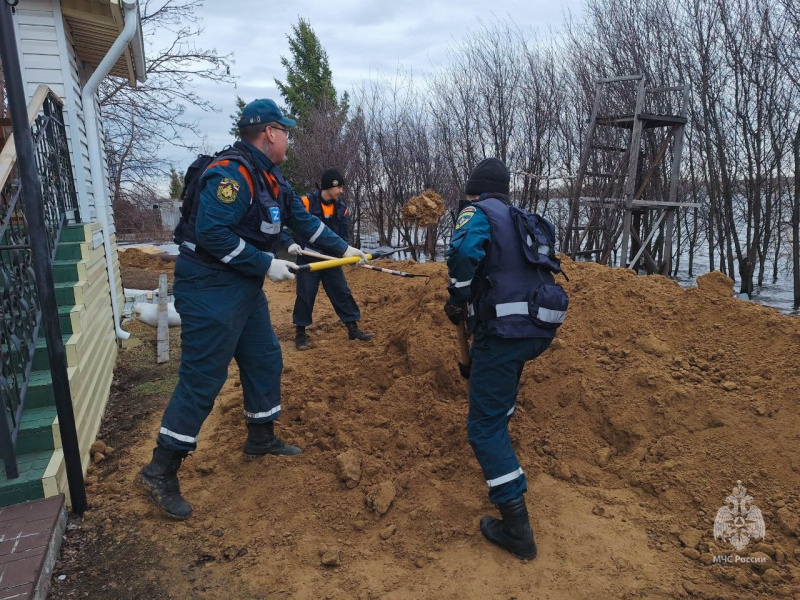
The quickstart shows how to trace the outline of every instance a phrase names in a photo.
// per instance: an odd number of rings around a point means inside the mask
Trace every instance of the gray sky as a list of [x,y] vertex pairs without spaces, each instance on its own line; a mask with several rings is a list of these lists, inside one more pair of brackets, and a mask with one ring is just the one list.
[[[308,20],[327,52],[337,92],[350,91],[361,81],[382,74],[391,77],[400,67],[420,78],[446,61],[446,50],[480,26],[480,21],[510,20],[524,32],[537,30],[545,37],[551,29],[559,28],[568,10],[579,19],[583,0],[528,1],[514,0],[443,2],[427,0],[407,0],[399,2],[378,2],[363,0],[310,1],[269,3],[252,0],[207,0],[201,12],[206,30],[198,41],[199,46],[216,49],[221,54],[232,53],[234,61],[232,71],[237,78],[236,87],[195,82],[197,91],[220,109],[218,113],[203,114],[196,110],[186,113],[191,118],[200,120],[200,133],[206,136],[209,148],[218,149],[230,143],[229,128],[237,93],[247,101],[262,97],[271,98],[283,104],[273,79],[286,79],[279,57],[289,55],[287,35],[300,16]],[[163,152],[181,172],[193,158],[191,154],[164,147]]]

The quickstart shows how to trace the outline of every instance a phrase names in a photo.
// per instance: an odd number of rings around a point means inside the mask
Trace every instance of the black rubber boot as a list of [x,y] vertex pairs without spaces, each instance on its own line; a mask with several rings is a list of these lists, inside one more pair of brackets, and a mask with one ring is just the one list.
[[156,506],[170,517],[181,520],[188,519],[192,513],[192,507],[181,495],[177,473],[188,452],[179,452],[167,450],[157,446],[153,452],[153,460],[140,470],[135,483],[145,491],[150,499]]
[[502,515],[502,520],[489,516],[484,516],[480,522],[480,529],[484,536],[491,542],[506,550],[517,557],[528,560],[536,558],[537,554],[537,549],[529,519],[524,496],[496,505]]
[[304,326],[296,326],[296,331],[295,344],[297,350],[307,350],[311,347],[308,342],[308,338]]
[[278,436],[274,434],[274,420],[266,423],[247,423],[248,435],[243,448],[243,452],[246,458],[255,458],[267,455],[274,455],[291,456],[301,454],[302,450],[295,446],[283,442]]
[[358,328],[358,322],[357,321],[353,322],[349,322],[345,323],[348,333],[349,340],[353,340],[357,339],[363,341],[369,341],[373,338],[373,334],[369,333],[365,333]]

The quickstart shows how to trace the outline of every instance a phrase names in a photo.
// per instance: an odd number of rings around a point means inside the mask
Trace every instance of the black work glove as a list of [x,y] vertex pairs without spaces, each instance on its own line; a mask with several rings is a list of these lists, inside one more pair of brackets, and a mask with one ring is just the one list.
[[457,306],[453,304],[448,299],[444,306],[444,311],[449,320],[454,324],[452,325],[458,325],[466,319],[466,312],[465,307]]

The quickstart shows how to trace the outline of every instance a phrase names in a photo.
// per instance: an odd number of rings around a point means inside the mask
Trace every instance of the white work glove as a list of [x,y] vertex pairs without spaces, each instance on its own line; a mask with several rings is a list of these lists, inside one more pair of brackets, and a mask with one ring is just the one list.
[[299,255],[302,249],[303,248],[299,245],[300,244],[294,243],[287,248],[288,253],[292,254]]
[[294,280],[296,275],[289,270],[290,268],[297,268],[296,264],[292,262],[274,258],[273,259],[267,273],[268,278],[273,282],[277,282],[287,280]]
[[342,256],[343,258],[347,258],[357,256],[361,257],[362,261],[359,261],[359,265],[362,262],[367,260],[367,255],[361,250],[352,246],[348,246],[346,250]]

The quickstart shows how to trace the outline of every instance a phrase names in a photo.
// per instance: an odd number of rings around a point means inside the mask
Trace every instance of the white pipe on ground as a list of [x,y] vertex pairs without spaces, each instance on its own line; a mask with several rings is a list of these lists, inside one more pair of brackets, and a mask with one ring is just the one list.
[[[158,304],[146,302],[136,302],[133,307],[132,314],[136,319],[152,327],[158,327]],[[168,303],[167,307],[168,327],[179,327],[181,324],[180,314],[175,310],[174,303]]]
[[83,88],[81,96],[84,114],[92,178],[92,186],[95,208],[102,226],[105,253],[115,331],[118,339],[126,341],[131,335],[122,329],[120,323],[120,314],[116,293],[116,280],[114,272],[108,220],[108,189],[104,186],[103,163],[103,152],[100,144],[96,97],[97,90],[101,82],[108,74],[133,38],[137,35],[139,24],[139,14],[137,1],[123,0],[124,14],[124,28]]

